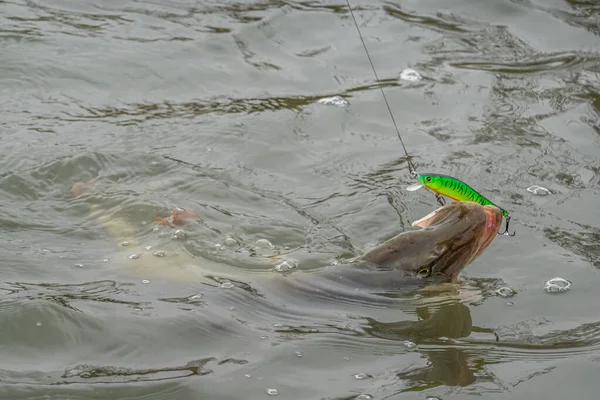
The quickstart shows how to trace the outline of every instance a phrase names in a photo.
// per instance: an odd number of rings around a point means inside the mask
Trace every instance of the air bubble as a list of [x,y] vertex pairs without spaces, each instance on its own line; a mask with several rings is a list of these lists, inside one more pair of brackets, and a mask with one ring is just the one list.
[[372,377],[368,374],[364,373],[358,373],[353,375],[354,379],[359,380],[363,380],[371,378]]
[[153,255],[157,257],[164,257],[166,255],[165,251],[159,250],[160,251],[156,251]]
[[138,259],[142,256],[140,255],[142,254],[136,253],[131,255],[127,258],[132,259]]
[[415,349],[417,345],[413,342],[408,340],[405,340],[403,343],[403,344],[406,348],[410,350]]
[[227,289],[232,288],[234,287],[233,283],[229,282],[230,281],[226,281],[221,284],[221,288],[223,288]]
[[297,268],[298,264],[296,261],[292,260],[285,260],[278,264],[274,267],[275,271],[280,272],[287,272],[295,268]]
[[83,266],[84,265],[80,263],[77,263],[73,265],[78,268],[82,268]]
[[217,243],[217,244],[214,245],[214,248],[218,251],[222,250],[223,246],[222,245]]
[[126,247],[130,245],[130,242],[129,241],[125,241],[121,243],[121,246]]
[[186,233],[184,230],[178,229],[173,236],[173,239],[177,240],[181,240],[185,238],[186,237]]
[[324,105],[333,105],[339,107],[344,107],[350,104],[349,103],[349,102],[342,97],[340,96],[334,96],[332,97],[322,98],[317,101],[317,103]]
[[497,290],[496,289],[496,294],[500,296],[505,298],[514,296],[515,294],[515,293],[511,288],[507,287],[502,287]]
[[550,194],[552,194],[550,190],[545,188],[538,185],[533,185],[525,189],[529,192],[539,196],[546,196]]
[[358,400],[370,400],[374,398],[371,395],[367,394],[361,394],[355,398]]
[[558,277],[556,277],[546,281],[544,290],[549,293],[553,293],[564,292],[570,289],[571,282],[565,279]]
[[141,281],[143,284],[148,284],[151,282],[149,280],[145,279]]
[[225,245],[229,247],[232,247],[237,245],[238,243],[235,239],[231,237],[227,237],[224,242]]
[[275,396],[279,394],[278,390],[274,388],[268,388],[267,390],[266,388],[266,393],[271,396]]
[[148,251],[152,249],[152,246],[150,245],[148,245],[143,248],[146,248],[144,249]]
[[412,69],[408,68],[402,71],[400,75],[400,79],[413,82],[420,81],[422,78],[420,74],[416,71]]
[[273,244],[268,240],[266,239],[260,239],[256,241],[256,245],[257,247],[266,248],[274,248]]
[[303,356],[303,352],[301,351],[296,351],[295,354],[298,358],[302,358]]

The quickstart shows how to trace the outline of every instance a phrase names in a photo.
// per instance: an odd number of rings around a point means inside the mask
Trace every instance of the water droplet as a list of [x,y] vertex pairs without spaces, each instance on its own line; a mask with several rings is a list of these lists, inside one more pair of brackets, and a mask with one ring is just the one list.
[[505,298],[514,296],[515,294],[514,290],[508,287],[502,287],[497,290],[496,289],[496,294],[500,296]]
[[250,378],[252,376],[249,374],[245,374],[246,379],[247,378]]
[[431,396],[429,396],[424,399],[426,400],[441,400],[440,398]]
[[222,248],[222,245],[217,243],[217,244],[214,245],[214,247],[217,251],[222,250],[223,246]]
[[564,292],[570,289],[571,283],[571,282],[565,279],[558,277],[556,277],[549,280],[545,283],[545,288],[543,289],[547,292],[551,293]]
[[43,325],[42,324],[41,322],[37,322],[36,324],[38,327]]
[[406,348],[410,350],[415,349],[417,345],[413,342],[408,340],[405,340],[403,343],[403,344]]
[[145,245],[145,250],[149,251],[150,249],[151,251],[152,247],[151,245],[147,245],[146,247]]
[[173,236],[173,239],[180,240],[184,239],[186,237],[186,233],[184,230],[180,229],[178,230],[177,230]]
[[151,282],[149,280],[145,279],[141,281],[143,284],[148,284]]
[[266,239],[259,239],[256,241],[256,245],[257,247],[266,248],[274,248],[273,244],[268,240]]
[[143,309],[139,307],[136,307],[135,306],[134,311],[143,311]]
[[232,288],[234,287],[233,283],[229,282],[230,281],[226,281],[221,284],[221,288],[223,288],[227,289]]
[[422,78],[420,74],[416,71],[412,69],[408,68],[402,71],[400,75],[400,79],[413,82],[420,81]]
[[109,258],[108,260],[107,258],[103,260],[104,263],[108,263],[109,262]]
[[280,272],[287,272],[295,268],[297,268],[298,264],[296,261],[292,260],[285,260],[278,264],[274,267],[275,271]]
[[355,398],[358,400],[371,400],[373,397],[371,395],[367,394],[361,394]]
[[229,247],[232,247],[237,245],[238,244],[236,240],[235,239],[231,237],[227,237],[224,242],[225,245]]
[[322,98],[317,101],[317,103],[324,105],[333,105],[339,107],[344,107],[350,104],[347,100],[340,96],[334,96],[332,97]]
[[274,388],[268,388],[267,390],[266,388],[266,393],[271,396],[275,396],[279,394],[278,390]]
[[121,243],[121,246],[126,247],[130,245],[130,242],[126,241],[125,241]]
[[140,255],[142,254],[136,253],[131,255],[127,258],[132,259],[138,259],[142,256]]
[[358,373],[353,375],[354,379],[359,380],[363,380],[371,378],[372,377],[368,374],[364,373]]
[[303,352],[301,351],[296,351],[295,354],[297,357],[302,358],[303,356]]
[[82,268],[83,266],[84,265],[80,263],[77,263],[73,265],[78,268]]
[[153,255],[157,257],[164,257],[166,255],[165,251],[159,250],[160,251],[156,251]]
[[525,189],[529,192],[539,196],[546,196],[553,193],[550,190],[545,188],[538,185],[533,185]]

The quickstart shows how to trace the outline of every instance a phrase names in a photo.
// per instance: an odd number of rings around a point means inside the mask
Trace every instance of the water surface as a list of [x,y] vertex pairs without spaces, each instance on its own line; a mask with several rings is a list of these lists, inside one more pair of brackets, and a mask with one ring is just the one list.
[[[404,230],[438,205],[429,191],[405,192],[411,182],[405,158],[345,2],[322,1],[17,1],[0,2],[0,210],[2,278],[0,282],[0,397],[8,399],[264,399],[276,388],[280,399],[394,399],[529,398],[597,398],[600,355],[600,273],[600,122],[600,6],[592,0],[351,2],[404,140],[419,169],[460,177],[512,213],[516,237],[498,237],[482,257],[464,271],[454,292],[422,297],[408,291],[404,296],[309,296],[273,282],[275,264],[290,258],[299,263],[290,276],[308,273],[349,257]],[[153,219],[178,206],[195,210],[201,218],[184,226],[185,237],[172,238],[178,228],[157,227]],[[572,290],[554,295],[543,292],[544,281],[557,276],[573,281]],[[73,199],[71,185],[95,179],[95,190],[85,198]],[[318,99],[338,95],[349,101],[348,107],[323,106]],[[405,68],[417,70],[424,78],[414,83],[399,79]],[[525,189],[535,183],[551,190],[551,196],[536,196]],[[508,299],[494,295],[499,287],[511,286],[518,294]]]

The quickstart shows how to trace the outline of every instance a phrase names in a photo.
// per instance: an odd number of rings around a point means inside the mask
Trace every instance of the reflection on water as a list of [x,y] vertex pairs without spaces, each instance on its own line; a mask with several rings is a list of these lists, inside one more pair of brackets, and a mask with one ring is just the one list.
[[[510,210],[517,237],[497,237],[482,257],[465,270],[457,285],[353,291],[346,287],[306,284],[323,268],[346,260],[404,230],[437,205],[430,193],[404,191],[411,182],[403,152],[345,3],[303,1],[91,2],[10,0],[0,8],[0,146],[0,252],[0,398],[20,399],[209,398],[267,398],[348,399],[352,398],[461,399],[473,395],[503,398],[555,398],[596,396],[599,326],[597,308],[600,181],[600,7],[596,1],[495,1],[475,6],[468,0],[351,3],[404,141],[419,169],[458,176]],[[557,275],[574,283],[568,293],[544,293],[543,283]],[[319,104],[319,99],[341,96],[349,103],[341,108]],[[413,82],[401,78],[404,71],[415,70],[423,79]],[[526,190],[536,184],[552,193],[539,197]],[[495,292],[505,285],[517,293],[508,300]],[[80,194],[71,192],[75,182],[82,182]],[[276,268],[286,261],[293,269]]]

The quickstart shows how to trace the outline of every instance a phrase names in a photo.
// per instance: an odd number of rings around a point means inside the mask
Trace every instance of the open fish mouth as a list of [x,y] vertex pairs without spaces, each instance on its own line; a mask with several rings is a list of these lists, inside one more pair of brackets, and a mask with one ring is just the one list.
[[450,277],[455,277],[459,272],[482,254],[496,237],[502,223],[502,211],[497,207],[489,205],[485,206],[472,202],[455,202],[439,208],[411,224],[415,227],[420,227],[430,232],[437,242],[436,246],[443,250],[438,253],[445,252],[449,255],[439,257],[438,261],[443,265],[439,271]]

